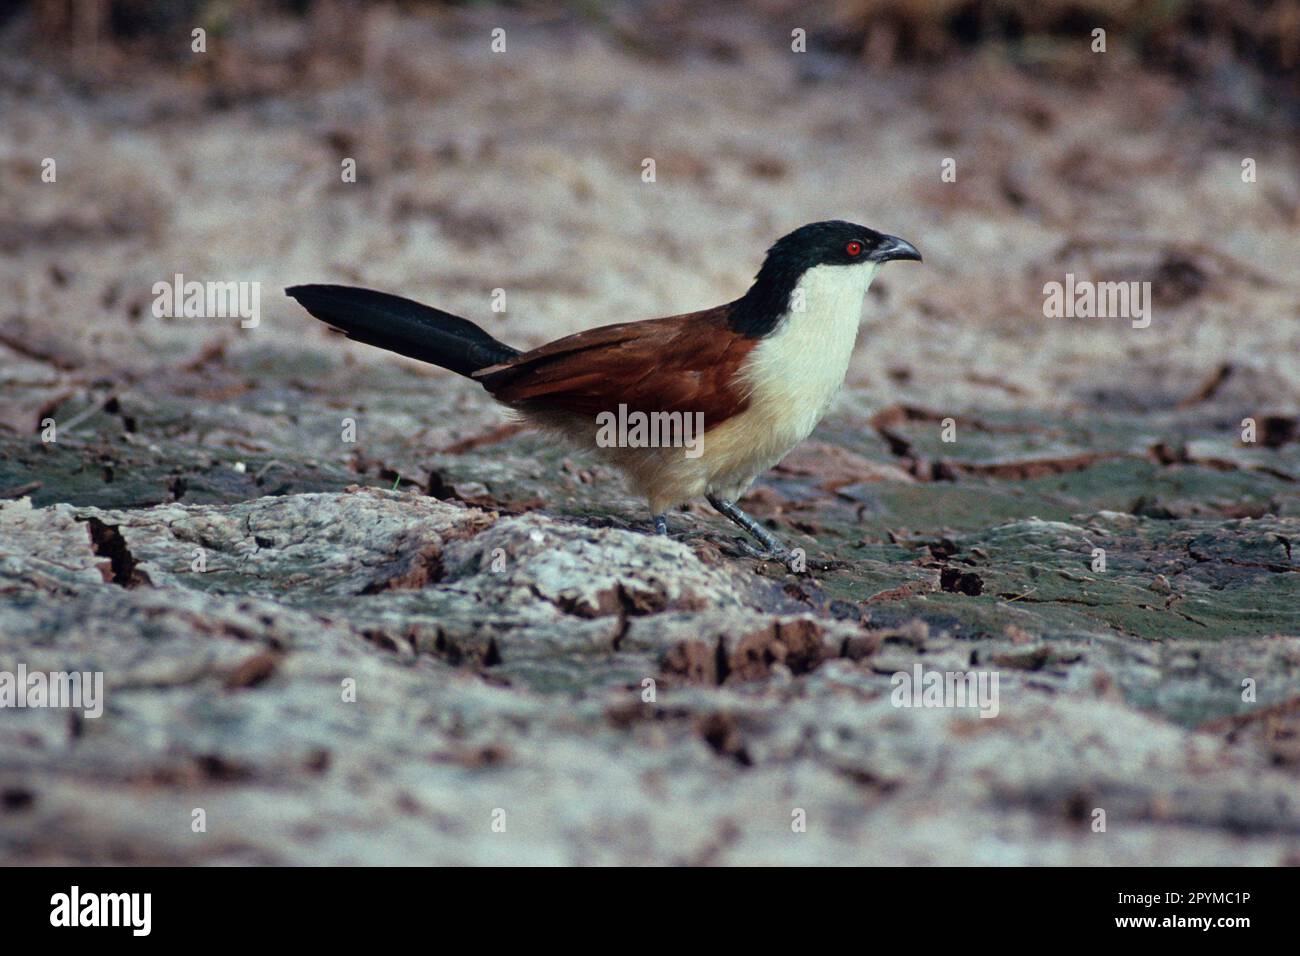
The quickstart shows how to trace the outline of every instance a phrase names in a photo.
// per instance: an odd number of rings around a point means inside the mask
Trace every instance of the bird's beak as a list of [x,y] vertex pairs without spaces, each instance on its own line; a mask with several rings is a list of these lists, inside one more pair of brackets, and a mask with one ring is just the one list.
[[910,243],[896,236],[885,235],[877,246],[867,257],[872,261],[881,263],[892,260],[909,260],[922,261],[921,253]]

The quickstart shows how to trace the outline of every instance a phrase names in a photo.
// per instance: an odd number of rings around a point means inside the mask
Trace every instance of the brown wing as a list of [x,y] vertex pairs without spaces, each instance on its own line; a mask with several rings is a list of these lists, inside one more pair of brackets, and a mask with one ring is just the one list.
[[745,409],[749,399],[733,385],[739,365],[756,343],[726,328],[726,306],[709,310],[661,319],[606,326],[581,332],[555,341],[473,374],[497,399],[512,405],[556,408],[593,416],[602,411],[616,411],[620,402],[627,405],[629,411],[703,413],[707,430]]

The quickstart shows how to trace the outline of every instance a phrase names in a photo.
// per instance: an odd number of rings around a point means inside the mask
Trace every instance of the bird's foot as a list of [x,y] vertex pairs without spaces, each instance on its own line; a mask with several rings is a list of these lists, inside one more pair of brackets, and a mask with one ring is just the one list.
[[802,549],[789,549],[758,521],[746,513],[732,502],[710,494],[707,499],[713,507],[744,530],[762,545],[761,550],[743,539],[737,539],[737,544],[745,554],[767,561],[778,561],[789,566],[792,571],[799,573],[806,570],[806,556]]
[[790,549],[778,544],[773,547],[766,547],[760,548],[744,538],[734,538],[734,543],[744,554],[762,561],[777,562],[789,565],[797,565],[803,557],[802,549]]
[[783,546],[775,548],[760,548],[743,538],[734,538],[733,542],[738,550],[749,557],[766,562],[778,562],[785,565],[793,574],[806,574],[810,572],[828,572],[852,567],[852,563],[838,560],[821,560],[808,558],[803,548],[787,548]]

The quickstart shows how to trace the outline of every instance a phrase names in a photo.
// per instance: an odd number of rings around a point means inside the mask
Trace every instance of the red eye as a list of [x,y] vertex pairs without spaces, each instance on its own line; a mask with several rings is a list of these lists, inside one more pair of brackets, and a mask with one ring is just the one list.
[[862,252],[862,244],[857,241],[850,241],[846,246],[846,251],[849,256],[856,257]]

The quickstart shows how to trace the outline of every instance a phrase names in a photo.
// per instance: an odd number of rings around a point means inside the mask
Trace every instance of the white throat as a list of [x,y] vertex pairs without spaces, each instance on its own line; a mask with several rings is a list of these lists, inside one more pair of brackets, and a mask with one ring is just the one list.
[[856,341],[866,293],[879,267],[876,262],[852,266],[820,265],[805,271],[792,293],[789,308],[775,331],[761,342],[753,353],[751,382],[776,388],[781,382],[801,409],[816,415],[808,431],[816,424],[843,383]]
[[861,315],[865,295],[879,268],[880,263],[866,262],[857,266],[821,265],[808,269],[801,278],[792,294],[790,308],[786,315],[786,325],[802,327],[802,334],[813,335],[838,329],[843,325],[852,325],[854,337]]
[[776,461],[811,432],[824,415],[845,380],[857,336],[866,292],[880,265],[870,262],[852,266],[818,265],[806,271],[792,293],[790,307],[775,331],[760,342],[751,354],[743,384],[748,387],[755,410],[760,412],[773,430],[771,454]]

